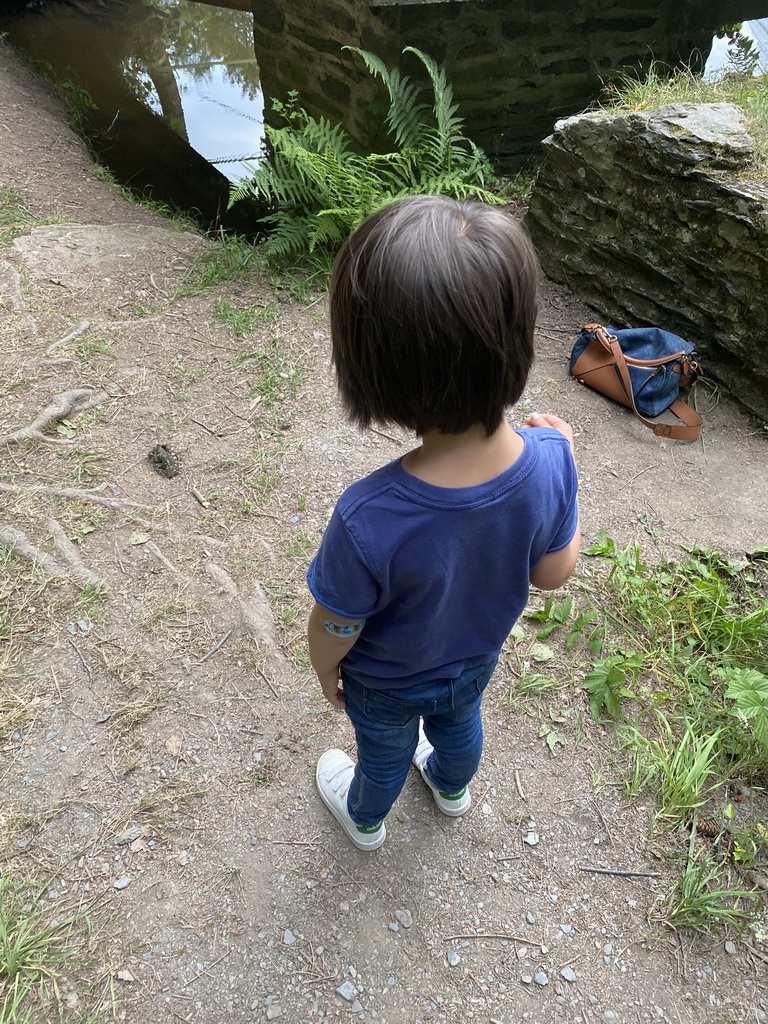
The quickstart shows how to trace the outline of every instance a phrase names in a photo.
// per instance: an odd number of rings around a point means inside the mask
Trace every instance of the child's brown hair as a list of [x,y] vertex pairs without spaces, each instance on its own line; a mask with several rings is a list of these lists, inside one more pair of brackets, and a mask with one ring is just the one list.
[[483,204],[426,195],[397,200],[372,215],[345,242],[335,262],[331,291],[331,316],[333,356],[342,401],[350,419],[365,428],[373,422],[398,424],[419,434],[432,430],[459,434],[480,424],[489,436],[499,427],[506,407],[515,403],[524,389],[533,359],[533,335],[537,310],[538,266],[534,250],[523,229],[508,213]]

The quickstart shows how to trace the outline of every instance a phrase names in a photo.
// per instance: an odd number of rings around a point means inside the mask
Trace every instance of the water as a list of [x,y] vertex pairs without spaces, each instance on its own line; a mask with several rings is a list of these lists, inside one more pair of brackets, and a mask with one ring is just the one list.
[[[613,68],[646,66],[651,54],[672,64],[676,54],[707,52],[713,26],[699,25],[691,14],[679,35],[671,39],[664,12],[624,18],[579,15],[580,5],[525,3],[492,0],[369,7],[361,2],[353,17],[343,0],[306,4],[290,0],[226,0],[251,12],[189,0],[7,0],[0,28],[9,32],[11,41],[52,66],[55,77],[89,91],[99,110],[81,109],[83,127],[97,156],[123,182],[181,208],[198,210],[202,223],[250,233],[264,209],[241,203],[227,213],[229,182],[248,172],[242,161],[259,159],[264,135],[264,95],[283,97],[294,87],[311,114],[343,122],[361,147],[390,148],[382,129],[382,88],[364,71],[360,58],[341,49],[344,44],[363,46],[412,75],[420,70],[414,57],[400,57],[405,42],[419,47],[447,65],[469,136],[485,148],[500,170],[513,170],[538,154],[539,142],[558,118],[588,107]],[[743,27],[768,51],[765,22],[753,22]],[[722,57],[726,42],[717,40],[708,70]]]

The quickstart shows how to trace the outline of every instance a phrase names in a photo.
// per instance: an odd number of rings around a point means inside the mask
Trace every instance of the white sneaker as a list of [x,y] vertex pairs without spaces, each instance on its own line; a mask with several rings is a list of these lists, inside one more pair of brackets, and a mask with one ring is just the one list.
[[386,829],[383,821],[375,825],[359,826],[350,818],[347,808],[347,796],[354,774],[354,762],[340,749],[330,749],[319,758],[316,773],[316,784],[322,800],[341,825],[351,840],[359,849],[369,851],[376,849],[383,843],[386,837]]
[[419,729],[419,741],[414,754],[413,761],[419,770],[423,780],[431,790],[435,801],[441,812],[450,817],[457,817],[462,815],[471,807],[471,796],[469,788],[465,786],[462,790],[455,794],[450,794],[439,790],[429,777],[426,768],[427,762],[434,749],[424,733],[423,726],[420,720]]

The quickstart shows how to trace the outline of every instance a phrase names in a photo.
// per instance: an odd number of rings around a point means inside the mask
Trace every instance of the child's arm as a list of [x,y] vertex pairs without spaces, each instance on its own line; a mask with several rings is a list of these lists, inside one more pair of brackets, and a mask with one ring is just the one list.
[[324,696],[333,706],[340,710],[344,709],[345,699],[343,691],[340,686],[340,663],[356,642],[360,634],[359,629],[348,635],[336,635],[325,626],[329,622],[336,626],[348,626],[355,627],[359,624],[357,620],[341,617],[315,603],[310,614],[308,626],[308,642],[311,662],[320,683]]
[[[530,570],[530,583],[541,590],[553,590],[563,585],[568,579],[574,570],[580,547],[581,535],[578,518],[573,538],[564,549],[544,555]],[[524,427],[549,427],[559,431],[568,439],[572,454],[574,451],[574,438],[572,426],[557,416],[532,413],[525,421]]]

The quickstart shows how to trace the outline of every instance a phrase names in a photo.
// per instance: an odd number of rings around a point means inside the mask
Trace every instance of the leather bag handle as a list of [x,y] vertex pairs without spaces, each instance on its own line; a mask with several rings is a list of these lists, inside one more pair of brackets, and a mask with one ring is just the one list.
[[[601,325],[586,325],[586,330],[593,330],[600,343],[614,358],[617,372],[624,390],[638,419],[658,436],[690,441],[698,439],[704,422],[700,415],[681,399],[675,399],[669,407],[670,411],[686,425],[682,426],[659,423],[655,423],[641,414],[636,405],[626,358],[622,350],[618,338],[614,335],[610,335]],[[673,355],[659,361],[644,361],[643,365],[660,365],[678,357]],[[679,353],[683,357],[687,353]],[[637,362],[630,359],[631,364]]]

